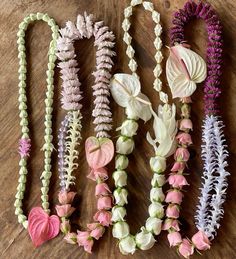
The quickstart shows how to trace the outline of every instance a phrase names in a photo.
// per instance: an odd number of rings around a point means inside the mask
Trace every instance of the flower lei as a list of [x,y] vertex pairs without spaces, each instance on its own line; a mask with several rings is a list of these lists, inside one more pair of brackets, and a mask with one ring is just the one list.
[[[20,121],[22,136],[19,142],[19,146],[20,160],[19,164],[20,168],[19,173],[19,183],[17,187],[17,192],[15,196],[16,199],[14,204],[15,208],[15,213],[18,218],[18,222],[23,225],[23,227],[27,229],[33,242],[36,247],[39,246],[48,240],[53,238],[58,235],[60,224],[59,218],[55,215],[49,216],[50,211],[49,208],[48,195],[50,179],[52,174],[51,169],[51,156],[53,149],[52,138],[53,140],[52,131],[52,109],[54,90],[54,80],[53,80],[56,57],[56,43],[58,36],[58,27],[53,19],[48,16],[48,14],[38,13],[29,15],[19,24],[19,30],[17,34],[18,38],[17,42],[18,46],[19,70],[18,69],[19,77],[19,101]],[[42,207],[36,207],[31,210],[28,217],[23,213],[23,201],[27,179],[28,170],[27,169],[27,161],[30,155],[31,141],[29,135],[29,129],[28,124],[29,124],[27,107],[26,84],[27,65],[26,60],[25,35],[29,24],[35,21],[44,21],[49,25],[52,31],[52,37],[48,54],[48,69],[46,73],[47,77],[46,81],[47,83],[47,89],[45,102],[46,108],[45,121],[44,123],[45,127],[44,144],[42,149],[44,153],[44,170],[40,178],[42,182],[41,194]]]
[[[133,254],[137,248],[144,250],[148,250],[154,245],[155,241],[154,235],[158,235],[161,231],[162,225],[162,219],[164,215],[164,209],[162,203],[165,198],[162,188],[165,182],[164,172],[166,168],[166,158],[174,152],[175,146],[176,123],[175,116],[175,105],[168,105],[168,95],[161,91],[162,83],[159,78],[162,71],[161,62],[163,58],[160,50],[162,46],[162,42],[160,36],[162,30],[159,13],[155,11],[152,3],[146,1],[134,0],[129,5],[124,11],[125,18],[122,25],[124,32],[123,40],[127,45],[127,54],[130,59],[129,66],[133,75],[125,74],[115,74],[111,82],[111,92],[115,101],[121,106],[126,109],[127,118],[118,129],[121,133],[116,143],[115,171],[113,174],[116,188],[113,193],[115,200],[115,205],[112,210],[113,232],[112,230],[113,237],[119,239],[119,248],[122,254]],[[127,197],[128,193],[126,188],[127,182],[127,174],[125,170],[128,166],[129,161],[127,156],[134,150],[134,140],[133,138],[137,131],[139,118],[147,122],[153,115],[154,119],[153,127],[156,139],[154,141],[148,132],[147,136],[147,140],[154,148],[155,152],[155,156],[150,159],[150,165],[154,174],[151,182],[152,188],[150,192],[150,197],[151,203],[148,210],[149,216],[146,222],[145,226],[141,227],[141,231],[134,236],[130,234],[129,226],[125,220],[126,210],[124,206],[127,202]],[[153,21],[155,22],[155,33],[156,37],[154,44],[157,51],[155,57],[157,64],[153,72],[155,77],[154,85],[154,89],[158,91],[161,101],[165,104],[158,107],[158,115],[152,110],[150,101],[145,95],[141,93],[141,85],[136,72],[137,64],[133,57],[135,52],[131,44],[132,39],[129,33],[130,23],[129,19],[132,14],[133,7],[142,4],[146,11],[147,10],[151,12]]]
[[[85,15],[78,15],[76,25],[70,21],[66,22],[66,27],[60,30],[60,36],[57,43],[58,49],[57,55],[60,61],[59,65],[63,81],[62,88],[62,107],[68,112],[61,124],[59,136],[59,172],[61,190],[59,194],[59,199],[60,205],[56,206],[57,213],[61,220],[61,230],[65,235],[65,239],[68,243],[82,245],[84,250],[90,253],[95,239],[97,240],[102,236],[105,231],[105,227],[111,225],[111,213],[112,201],[111,192],[108,186],[105,182],[108,178],[108,173],[105,167],[112,159],[114,154],[114,147],[108,133],[111,129],[112,115],[109,105],[109,85],[113,63],[112,58],[115,54],[112,50],[114,43],[114,34],[101,22],[92,23],[92,15],[83,14]],[[96,57],[96,70],[93,74],[95,78],[95,83],[92,87],[94,91],[93,95],[95,96],[93,114],[95,127],[96,137],[89,137],[85,143],[86,158],[92,172],[87,176],[96,182],[95,194],[97,198],[97,211],[93,217],[94,223],[88,224],[86,231],[71,232],[71,229],[69,217],[75,210],[72,204],[76,192],[70,191],[70,187],[75,184],[75,178],[72,174],[78,167],[78,147],[81,137],[81,106],[80,102],[81,98],[80,83],[77,74],[78,70],[74,45],[75,40],[86,38],[91,38],[94,34],[95,40],[94,44],[97,48]]]
[[[170,49],[170,56],[167,62],[167,79],[172,92],[173,97],[179,97],[182,104],[181,111],[181,119],[179,127],[179,132],[177,136],[178,146],[175,155],[175,162],[168,180],[171,187],[167,194],[165,201],[169,204],[166,210],[166,219],[163,228],[169,232],[168,239],[171,246],[176,246],[180,254],[186,258],[193,254],[195,249],[202,251],[210,248],[210,242],[216,234],[216,230],[220,227],[219,221],[223,215],[223,210],[222,206],[225,199],[227,184],[226,178],[229,174],[226,170],[227,163],[226,159],[228,155],[226,148],[224,135],[222,129],[225,126],[218,115],[218,107],[216,101],[220,94],[220,88],[219,90],[222,61],[222,32],[219,20],[215,12],[209,4],[205,4],[201,2],[197,4],[192,1],[188,1],[185,5],[183,9],[176,12],[173,21],[174,26],[171,30],[171,37],[172,47]],[[180,228],[177,220],[179,216],[179,207],[183,199],[182,187],[188,184],[183,174],[186,164],[189,159],[188,147],[192,142],[191,137],[189,133],[193,126],[190,117],[190,108],[191,96],[196,88],[196,84],[204,80],[204,86],[205,116],[203,124],[202,143],[202,157],[204,164],[203,177],[203,181],[195,218],[198,231],[190,240],[186,238],[182,238],[179,232]],[[207,24],[208,35],[207,58],[207,66],[201,57],[191,50],[184,40],[184,25],[189,22],[192,18],[202,18]]]

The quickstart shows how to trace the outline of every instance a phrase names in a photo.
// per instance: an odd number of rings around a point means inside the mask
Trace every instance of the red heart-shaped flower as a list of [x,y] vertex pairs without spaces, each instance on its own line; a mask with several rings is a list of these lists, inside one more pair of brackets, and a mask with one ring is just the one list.
[[87,161],[90,167],[94,169],[102,168],[103,167],[107,165],[112,159],[114,154],[114,147],[113,142],[109,139],[107,138],[103,138],[99,139],[95,137],[90,137],[86,140],[85,144],[85,148]]
[[55,237],[59,234],[60,228],[60,222],[59,218],[55,215],[50,216],[40,207],[35,207],[30,211],[28,219],[28,231],[32,240],[34,245],[37,247],[41,245],[45,242]]

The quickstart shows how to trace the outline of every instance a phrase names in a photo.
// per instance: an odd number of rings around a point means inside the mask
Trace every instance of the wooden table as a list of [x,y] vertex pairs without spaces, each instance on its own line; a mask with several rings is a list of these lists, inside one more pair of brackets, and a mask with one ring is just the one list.
[[[59,26],[64,26],[67,20],[76,21],[77,14],[85,12],[93,13],[96,20],[103,20],[114,31],[117,41],[116,47],[117,55],[115,62],[114,72],[124,71],[129,73],[122,36],[121,24],[123,17],[123,10],[129,1],[105,0],[49,0],[28,0],[14,1],[2,0],[0,4],[0,31],[1,39],[0,43],[1,69],[1,124],[0,131],[1,141],[0,158],[1,164],[0,233],[0,259],[57,258],[99,258],[103,259],[126,258],[149,258],[170,259],[179,258],[174,249],[170,249],[166,237],[166,233],[162,233],[157,239],[157,243],[151,250],[143,252],[139,251],[132,256],[125,257],[120,254],[117,245],[117,241],[111,236],[111,228],[100,241],[95,244],[94,253],[90,255],[84,253],[82,248],[64,243],[61,235],[35,250],[27,232],[18,224],[13,205],[17,184],[19,155],[17,151],[20,134],[18,111],[18,67],[16,37],[18,25],[24,17],[30,13],[39,12],[46,12],[57,21]],[[211,249],[201,257],[205,259],[236,259],[236,177],[235,173],[236,155],[236,63],[236,2],[232,0],[211,0],[222,21],[224,29],[225,53],[225,62],[222,83],[223,91],[221,101],[222,115],[226,125],[225,131],[230,152],[229,169],[231,173],[224,218],[221,222],[221,227]],[[40,204],[40,182],[39,178],[43,167],[43,155],[40,149],[43,143],[45,82],[46,56],[51,35],[49,28],[39,21],[28,30],[27,39],[29,78],[29,95],[30,127],[32,131],[33,148],[29,168],[29,175],[24,209],[28,213],[32,207]],[[135,151],[130,157],[130,164],[128,176],[129,205],[128,210],[128,221],[131,226],[131,231],[136,232],[144,222],[147,216],[148,199],[152,174],[148,165],[149,158],[153,155],[153,151],[147,143],[145,136],[152,126],[150,122],[145,125],[141,123]],[[131,32],[134,37],[134,45],[138,62],[143,92],[149,96],[156,108],[159,102],[157,94],[152,88],[153,77],[152,70],[156,66],[153,58],[154,50],[153,43],[154,37],[153,24],[148,13],[144,13],[141,8],[137,8],[133,20],[133,24]],[[200,147],[201,121],[203,117],[202,93],[200,85],[194,96],[192,118],[194,122],[194,131],[192,151],[188,180],[190,184],[185,195],[182,211],[184,232],[190,236],[195,230],[193,218],[199,190],[201,175]],[[84,40],[76,44],[79,65],[81,69],[79,74],[84,92],[83,107],[84,126],[83,139],[93,134],[93,126],[91,122],[91,113],[92,107],[90,103],[92,96],[91,86],[93,81],[94,57],[93,41]],[[85,164],[84,152],[81,148],[80,161],[81,166],[77,173],[77,190],[79,190],[79,212],[74,219],[83,228],[95,211],[94,192],[94,183],[86,178],[89,169]],[[161,14],[162,25],[164,29],[163,38],[164,46],[169,44],[168,33],[173,12],[184,5],[184,0],[154,0],[155,7]],[[202,21],[194,21],[186,30],[186,36],[194,49],[204,56],[206,47],[206,32]],[[64,113],[60,106],[60,89],[59,70],[55,77],[54,130],[55,136],[54,141],[55,145],[59,125]],[[53,158],[53,174],[50,189],[50,199],[54,213],[54,206],[57,202],[57,194],[59,189],[56,164],[57,156],[55,151]],[[124,111],[112,101],[112,107],[114,115],[114,129],[119,125],[124,117]],[[165,59],[169,52],[164,48]],[[114,130],[113,137],[115,142],[117,134]],[[198,254],[191,258],[201,258]],[[161,76],[165,82],[165,73]]]

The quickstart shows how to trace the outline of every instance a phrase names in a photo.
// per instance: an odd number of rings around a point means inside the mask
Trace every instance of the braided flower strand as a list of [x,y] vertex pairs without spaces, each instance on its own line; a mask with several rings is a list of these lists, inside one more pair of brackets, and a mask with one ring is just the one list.
[[[108,98],[110,94],[108,85],[111,77],[111,71],[113,64],[112,57],[116,54],[111,49],[114,45],[114,36],[102,22],[93,23],[91,15],[83,14],[85,15],[78,15],[76,25],[71,22],[67,22],[66,27],[60,30],[61,36],[58,40],[58,57],[61,61],[59,65],[63,79],[62,106],[68,112],[65,118],[62,122],[59,137],[59,169],[61,190],[59,194],[59,200],[60,204],[56,207],[58,215],[62,218],[61,230],[65,235],[65,239],[68,243],[77,244],[84,247],[85,251],[91,253],[92,247],[94,243],[94,239],[98,240],[102,236],[105,231],[105,226],[109,226],[111,222],[111,214],[109,211],[112,206],[111,192],[108,186],[105,182],[108,178],[108,174],[105,166],[109,163],[113,156],[114,152],[113,144],[109,137],[108,131],[111,131],[112,114],[110,110]],[[80,89],[80,84],[77,73],[78,71],[74,43],[75,40],[86,38],[90,39],[93,35],[96,39],[94,44],[97,48],[96,57],[96,70],[93,74],[95,78],[95,83],[92,88],[95,97],[93,114],[95,127],[96,137],[91,137],[87,139],[85,145],[87,162],[91,168],[91,172],[88,177],[97,182],[95,193],[97,200],[97,211],[93,217],[94,222],[87,225],[86,231],[77,231],[77,234],[71,231],[69,218],[75,210],[72,203],[76,193],[70,191],[70,187],[75,184],[75,177],[73,173],[78,167],[78,148],[81,137],[80,133],[82,128],[81,123],[82,116],[80,111],[82,107],[80,101],[82,97]]]
[[[177,246],[180,254],[187,258],[194,253],[194,249],[202,251],[210,248],[210,242],[216,233],[216,229],[220,226],[219,221],[223,215],[223,210],[222,205],[225,199],[227,184],[226,178],[229,174],[226,170],[228,153],[226,149],[224,135],[222,130],[223,124],[218,115],[218,108],[216,100],[219,96],[221,91],[219,88],[221,71],[222,55],[222,36],[221,26],[217,16],[209,4],[205,4],[201,2],[197,4],[192,1],[190,1],[185,4],[184,8],[176,13],[173,22],[174,25],[171,31],[171,39],[173,47],[170,48],[170,56],[167,62],[167,77],[172,93],[173,97],[179,97],[182,104],[181,111],[181,119],[179,127],[179,132],[177,136],[178,146],[175,155],[175,163],[172,169],[172,174],[169,176],[168,181],[171,187],[166,197],[166,201],[168,205],[166,212],[167,217],[163,228],[169,232],[168,239],[171,246]],[[186,238],[182,238],[179,232],[180,228],[178,223],[179,211],[183,196],[182,190],[183,186],[188,185],[183,173],[190,155],[187,147],[193,143],[189,134],[193,127],[190,117],[190,110],[191,96],[196,89],[196,84],[202,81],[206,78],[204,85],[205,117],[203,125],[202,142],[202,158],[204,162],[203,181],[201,192],[195,218],[198,231],[190,240]],[[208,33],[207,62],[207,75],[205,71],[206,67],[201,57],[191,50],[184,40],[184,25],[193,18],[201,18],[206,21]]]

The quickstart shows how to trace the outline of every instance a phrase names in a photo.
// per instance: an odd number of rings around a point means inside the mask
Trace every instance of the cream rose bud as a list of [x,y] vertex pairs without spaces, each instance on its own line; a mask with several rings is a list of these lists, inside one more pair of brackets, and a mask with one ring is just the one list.
[[153,202],[162,202],[165,198],[165,196],[162,190],[162,188],[159,188],[155,187],[157,188],[152,188],[150,192],[150,200]]
[[136,244],[135,240],[133,236],[130,235],[120,240],[119,245],[120,252],[124,255],[133,254],[134,254],[134,253],[136,249]]
[[165,175],[154,173],[151,183],[152,186],[155,187],[160,187],[164,185],[166,181]]
[[122,123],[121,127],[117,128],[121,130],[121,134],[125,136],[131,137],[135,135],[136,135],[136,134],[138,127],[138,123],[136,121],[129,119],[131,120],[126,120]]
[[122,170],[126,169],[128,165],[129,161],[127,156],[123,155],[117,155],[115,161],[115,168]]
[[152,233],[147,231],[145,228],[142,228],[141,232],[136,235],[135,240],[138,247],[142,250],[147,250],[154,246],[155,240]]
[[159,235],[162,229],[162,220],[158,218],[154,217],[149,217],[146,222],[146,226],[145,224],[147,230],[155,234],[155,235]]
[[150,160],[150,164],[151,168],[154,172],[159,172],[157,173],[164,172],[166,169],[166,158],[158,156],[154,156],[156,157],[152,157]]
[[152,202],[154,203],[151,203],[148,209],[150,217],[152,217],[163,218],[164,216],[164,209],[162,205],[163,204],[161,204],[157,202]]
[[117,171],[115,171],[112,176],[115,182],[115,185],[118,187],[122,187],[126,185],[127,185],[127,173],[125,171],[119,170]]
[[126,209],[124,207],[118,206],[114,206],[112,209],[112,221],[115,222],[119,221],[123,221],[126,214]]
[[134,143],[133,139],[123,136],[120,136],[117,141],[116,144],[116,152],[122,154],[128,154],[132,153],[132,152],[134,148]]
[[114,197],[116,201],[116,205],[123,206],[128,203],[127,199],[128,193],[126,189],[122,188],[123,189],[116,189],[113,193]]
[[129,226],[126,222],[122,221],[120,222],[118,222],[113,225],[112,233],[113,237],[120,239],[124,238],[129,235]]

